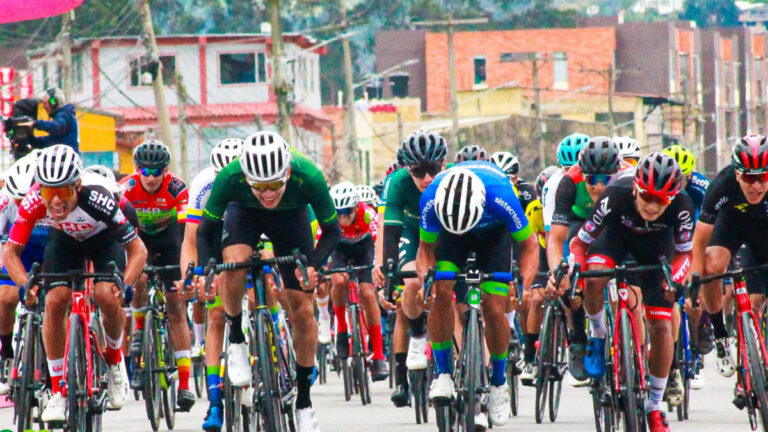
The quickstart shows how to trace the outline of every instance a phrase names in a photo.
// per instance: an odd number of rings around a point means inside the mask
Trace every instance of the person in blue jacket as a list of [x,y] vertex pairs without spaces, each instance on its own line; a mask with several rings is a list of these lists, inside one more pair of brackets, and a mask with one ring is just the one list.
[[33,137],[30,143],[33,148],[44,148],[56,144],[64,144],[72,147],[75,151],[79,152],[79,130],[75,106],[70,103],[66,103],[61,89],[53,87],[44,91],[39,97],[41,99],[44,108],[51,120],[35,120],[33,128],[39,130],[49,133],[47,136],[39,137]]

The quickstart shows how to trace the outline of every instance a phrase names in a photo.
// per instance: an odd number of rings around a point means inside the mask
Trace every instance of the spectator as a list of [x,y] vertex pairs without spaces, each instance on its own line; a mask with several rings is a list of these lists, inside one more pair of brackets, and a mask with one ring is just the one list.
[[52,87],[43,92],[39,97],[42,101],[44,109],[52,120],[48,121],[42,120],[38,120],[34,122],[34,129],[42,130],[48,133],[48,136],[40,137],[33,137],[31,143],[34,148],[44,148],[56,144],[64,144],[72,147],[75,151],[79,152],[79,131],[75,108],[73,104],[66,103],[62,90],[58,88]]

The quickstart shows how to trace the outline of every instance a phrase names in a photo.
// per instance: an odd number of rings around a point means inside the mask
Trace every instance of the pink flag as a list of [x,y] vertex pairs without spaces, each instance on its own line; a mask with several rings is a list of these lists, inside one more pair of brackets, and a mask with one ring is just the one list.
[[71,10],[82,4],[84,0],[0,0],[0,24],[36,19],[45,18],[62,14]]

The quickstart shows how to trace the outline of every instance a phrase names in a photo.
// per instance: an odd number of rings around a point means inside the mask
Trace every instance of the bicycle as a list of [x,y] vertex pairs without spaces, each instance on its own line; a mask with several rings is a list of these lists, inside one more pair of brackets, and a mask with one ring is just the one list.
[[[455,397],[449,401],[432,401],[436,405],[438,429],[442,432],[454,431],[475,432],[476,401],[480,400],[479,407],[482,412],[488,412],[487,401],[490,390],[488,370],[484,363],[485,349],[482,320],[480,307],[481,299],[481,291],[479,287],[482,282],[491,281],[507,283],[518,280],[514,273],[503,272],[483,273],[477,267],[475,252],[471,252],[467,258],[465,272],[443,271],[435,271],[433,267],[425,278],[425,305],[429,297],[433,282],[456,280],[465,282],[467,286],[466,303],[469,307],[465,313],[462,342],[453,376],[455,385]],[[490,427],[490,424],[478,426]]]
[[[612,390],[614,387],[614,375],[611,373],[606,373],[602,378],[598,379],[590,378],[590,382],[589,386],[592,399],[596,432],[612,432],[618,429],[618,402]],[[610,323],[614,323],[614,315],[610,304],[618,302],[618,296],[614,280],[612,280],[605,289],[604,294],[605,298],[604,307],[604,311],[606,322]],[[606,364],[606,370],[613,371],[613,358],[610,348],[604,352],[604,356]],[[606,346],[612,346],[613,336],[613,326],[606,326]]]
[[[674,355],[677,361],[677,370],[680,374],[682,387],[682,400],[675,410],[679,421],[689,420],[689,413],[691,382],[703,366],[701,358],[692,345],[691,326],[688,314],[685,311],[685,297],[681,297],[678,302],[681,318],[678,333],[678,342],[676,345]],[[670,404],[667,410],[672,411],[672,407]],[[670,375],[675,372],[674,367]]]
[[[544,416],[544,410],[547,405],[550,422],[555,422],[558,413],[563,379],[567,370],[567,349],[569,345],[565,312],[565,307],[562,300],[559,296],[555,298],[544,298],[542,305],[544,311],[540,336],[536,356],[538,364],[538,371],[535,383],[536,394],[535,401],[535,418],[537,423],[542,423]],[[562,263],[557,276],[557,286],[564,274]]]
[[[733,402],[741,409],[746,408],[752,430],[756,430],[759,425],[763,431],[768,430],[768,395],[766,395],[767,375],[766,364],[768,357],[764,340],[760,336],[757,318],[752,310],[751,303],[746,286],[745,275],[759,272],[768,271],[768,263],[754,267],[740,268],[720,274],[704,277],[697,274],[693,275],[691,284],[692,292],[697,291],[701,284],[732,276],[734,285],[734,298],[738,316],[737,323],[737,399]],[[694,307],[698,306],[697,297],[692,293],[692,302]],[[759,424],[757,417],[758,411],[760,418]]]
[[523,350],[524,342],[518,316],[514,317],[516,335],[513,334],[509,345],[506,366],[506,380],[509,386],[511,414],[517,417],[519,406],[519,391],[520,381],[519,377],[522,372],[518,366],[518,363],[523,356]]
[[611,277],[617,280],[618,305],[614,319],[612,331],[613,337],[610,345],[606,342],[606,351],[610,351],[613,363],[612,375],[613,385],[611,390],[623,423],[623,430],[628,432],[643,431],[647,428],[644,407],[644,400],[647,389],[645,360],[634,316],[627,300],[631,291],[627,280],[628,276],[658,271],[662,271],[670,290],[676,292],[677,285],[672,281],[669,263],[664,256],[660,256],[660,264],[629,267],[624,262],[613,269],[581,271],[580,264],[576,263],[571,274],[571,286],[576,287],[580,279]]
[[[65,353],[62,382],[62,394],[67,400],[67,415],[66,426],[69,431],[101,430],[101,417],[107,406],[107,367],[104,357],[103,349],[106,345],[105,333],[101,323],[99,310],[92,302],[92,284],[90,280],[96,278],[113,282],[124,295],[125,288],[122,282],[122,274],[112,261],[109,265],[110,272],[97,273],[74,270],[64,273],[42,273],[39,264],[34,264],[27,284],[19,290],[19,299],[23,304],[27,289],[43,282],[48,286],[52,282],[66,282],[72,291],[72,302],[66,330]],[[60,425],[48,424],[52,429]]]
[[295,372],[291,373],[289,361],[281,344],[287,344],[281,337],[281,332],[275,325],[266,302],[267,276],[272,273],[271,266],[282,264],[295,264],[303,274],[304,280],[308,280],[305,257],[296,250],[292,255],[263,259],[257,252],[248,260],[243,262],[216,264],[214,259],[210,260],[205,269],[195,268],[195,274],[206,275],[206,293],[209,289],[214,275],[224,271],[245,269],[250,271],[255,289],[255,309],[249,313],[249,324],[253,331],[248,332],[251,338],[249,346],[253,380],[251,386],[254,390],[252,398],[253,409],[253,419],[256,424],[254,430],[264,430],[272,432],[295,431],[295,424],[293,414],[293,405],[296,393],[295,384]]
[[359,393],[364,406],[371,403],[370,386],[369,377],[371,366],[368,358],[370,353],[366,340],[367,332],[367,325],[360,301],[359,283],[357,274],[361,271],[371,271],[373,264],[358,266],[349,266],[325,270],[319,276],[326,278],[333,274],[347,273],[349,276],[347,302],[347,318],[350,331],[350,358],[342,362],[345,392],[345,400],[350,401],[352,391]]
[[[42,340],[42,327],[44,308],[44,297],[41,296],[36,303],[28,306],[21,302],[21,312],[18,317],[18,327],[14,337],[16,348],[9,375],[11,388],[10,399],[14,401],[14,421],[19,432],[24,432],[31,429],[36,419],[40,430],[46,426],[39,419],[39,414],[42,412],[45,388],[48,377],[47,361]],[[30,282],[33,272],[30,270],[28,282],[20,291],[27,292],[31,287]],[[7,275],[1,275],[0,279],[11,280]],[[37,416],[33,411],[37,407]]]
[[[141,354],[140,359],[132,359],[134,363],[133,372],[142,375],[142,393],[148,418],[154,431],[159,430],[160,418],[164,418],[167,428],[173,430],[175,422],[176,398],[176,363],[171,334],[171,326],[167,316],[167,306],[165,292],[158,277],[160,273],[180,270],[178,265],[167,266],[146,266],[142,272],[148,276],[147,284],[148,300],[145,317]],[[191,280],[192,264],[189,265],[185,278],[184,285],[188,285]]]

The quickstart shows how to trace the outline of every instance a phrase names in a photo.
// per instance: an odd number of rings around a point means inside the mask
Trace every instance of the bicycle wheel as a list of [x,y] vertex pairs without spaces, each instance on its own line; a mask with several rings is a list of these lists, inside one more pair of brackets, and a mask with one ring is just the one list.
[[325,384],[327,379],[327,352],[328,352],[326,344],[318,344],[317,352],[316,356],[317,358],[318,376],[318,380],[320,384]]
[[194,360],[192,362],[193,370],[192,370],[195,392],[196,396],[198,399],[202,398],[205,388],[207,385],[207,380],[205,366],[204,361]]
[[271,316],[262,309],[257,318],[256,336],[258,341],[259,363],[261,381],[259,390],[260,394],[259,401],[264,431],[284,432],[285,428],[281,411],[281,401],[279,387],[277,356],[276,352],[279,348],[276,344],[277,340]]
[[417,424],[422,424],[422,416],[423,406],[421,402],[425,389],[424,389],[426,378],[426,370],[413,370],[409,372],[409,380],[412,391],[414,402],[414,410]]
[[32,428],[33,421],[32,416],[33,393],[35,384],[34,380],[35,352],[35,338],[36,328],[33,324],[33,318],[29,315],[25,314],[20,317],[20,327],[23,332],[19,335],[22,342],[17,348],[13,362],[13,370],[16,371],[16,377],[13,381],[13,394],[15,417],[18,432],[24,432]]
[[142,359],[143,363],[142,372],[142,378],[143,384],[142,389],[143,397],[148,418],[151,426],[154,431],[158,431],[160,424],[160,418],[162,414],[162,391],[160,381],[159,360],[159,355],[156,351],[158,346],[156,326],[158,325],[154,310],[149,309],[146,313],[145,318],[142,353]]
[[[674,355],[677,360],[677,369],[679,372],[683,393],[681,402],[675,409],[678,421],[682,421],[685,419],[684,412],[686,394],[685,387],[688,382],[688,366],[686,361],[685,346],[684,347],[685,339],[685,320],[681,318],[681,323],[679,327],[678,340],[674,347]],[[674,368],[670,370],[670,376],[675,373]]]
[[[245,432],[255,432],[259,430],[259,419],[258,411],[255,407],[253,391],[247,392],[244,388],[240,393],[239,401],[241,405],[241,418],[242,430]],[[248,318],[248,328],[245,336],[248,345],[249,355],[250,359],[255,359],[258,354],[256,347],[255,332],[251,320]],[[249,389],[255,388],[260,381],[257,368],[254,367],[254,363],[251,363],[252,379]],[[245,398],[251,398],[248,400]]]
[[175,352],[172,343],[170,321],[163,320],[164,331],[162,334],[162,343],[159,347],[162,351],[164,367],[161,373],[164,384],[162,387],[162,399],[165,422],[168,429],[173,429],[175,424],[176,393],[176,365]]
[[357,388],[361,401],[364,406],[370,403],[369,384],[367,365],[366,352],[364,345],[363,333],[361,328],[362,322],[359,316],[361,312],[357,306],[354,305],[350,307],[350,314],[351,320],[350,325],[353,330],[353,369],[355,373],[355,380],[357,384]]
[[520,357],[520,350],[519,345],[509,351],[506,364],[506,378],[509,389],[511,414],[514,416],[518,416],[519,399],[518,401],[519,389],[519,374],[517,368],[517,363]]
[[[94,388],[102,388],[101,383],[106,383],[107,365],[101,353],[106,349],[106,344],[105,333],[97,315],[93,314],[90,321],[91,353],[92,364],[91,377]],[[94,409],[89,410],[89,421],[91,424],[91,432],[100,432],[102,429],[102,416],[103,406],[95,406]],[[99,399],[99,393],[94,393],[94,397],[90,400],[95,401]],[[106,390],[98,390],[102,392]]]
[[551,422],[555,422],[558,414],[564,375],[567,368],[566,330],[562,316],[554,315],[553,317],[555,322],[553,336],[551,357],[553,361],[552,369],[553,373],[552,378],[549,382],[549,418]]
[[634,333],[628,311],[622,309],[620,322],[621,327],[620,362],[620,371],[619,378],[621,382],[623,404],[622,405],[624,430],[627,432],[636,432],[644,430],[643,422],[644,416],[644,409],[643,396],[641,395],[639,377],[640,363],[637,353],[637,348],[635,344]]
[[[459,402],[461,417],[459,420],[464,432],[473,432],[475,428],[474,420],[477,406],[475,402],[476,394],[480,388],[480,368],[484,367],[481,350],[482,342],[480,339],[479,320],[478,311],[471,309],[467,319],[467,327],[463,341],[464,348],[463,365],[463,376],[461,382],[461,389],[459,392],[460,401]],[[480,425],[486,428],[487,425]]]
[[757,403],[760,417],[760,421],[763,431],[768,431],[768,397],[766,394],[766,368],[765,363],[768,359],[764,358],[759,339],[759,334],[754,324],[752,316],[748,313],[741,313],[741,319],[744,339],[747,351],[747,356],[749,364],[747,365],[753,396]]
[[88,407],[88,399],[86,384],[86,358],[83,323],[79,315],[74,314],[70,316],[69,325],[69,350],[67,356],[67,384],[66,382],[68,412],[67,425],[69,431],[85,431],[90,429],[87,413]]
[[546,405],[549,379],[550,379],[551,351],[552,343],[554,328],[553,330],[552,308],[548,306],[545,311],[540,338],[540,342],[538,352],[538,375],[536,379],[535,416],[536,423],[542,423],[544,416],[544,409]]
[[353,392],[354,380],[352,368],[350,358],[345,359],[341,360],[341,369],[342,373],[344,390],[345,394],[345,401],[350,401]]
[[451,403],[444,404],[435,404],[436,416],[436,421],[438,428],[438,432],[454,432],[455,430],[454,426],[455,416],[455,412]]

